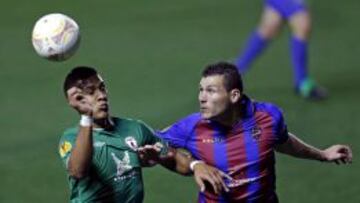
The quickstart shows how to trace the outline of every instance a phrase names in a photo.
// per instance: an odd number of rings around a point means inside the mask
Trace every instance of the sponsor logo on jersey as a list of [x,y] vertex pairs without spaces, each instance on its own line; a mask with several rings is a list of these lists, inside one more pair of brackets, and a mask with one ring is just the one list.
[[62,143],[59,149],[59,153],[62,158],[65,157],[66,154],[71,151],[72,147],[72,144],[70,142],[66,141]]
[[130,157],[128,151],[125,151],[124,155],[125,156],[121,159],[114,154],[116,153],[111,153],[112,158],[116,165],[116,177],[114,179],[115,181],[120,180],[121,180],[124,173],[132,169],[133,168],[130,164]]
[[125,138],[125,142],[129,147],[135,151],[138,149],[138,145],[136,139],[134,137],[130,136]]
[[209,144],[220,143],[225,141],[225,139],[221,137],[215,137],[213,138],[202,138],[201,141],[203,143]]
[[234,179],[227,183],[226,185],[230,188],[239,187],[237,186],[242,186],[249,183],[254,182],[260,179],[260,177],[254,177],[252,178],[238,179]]

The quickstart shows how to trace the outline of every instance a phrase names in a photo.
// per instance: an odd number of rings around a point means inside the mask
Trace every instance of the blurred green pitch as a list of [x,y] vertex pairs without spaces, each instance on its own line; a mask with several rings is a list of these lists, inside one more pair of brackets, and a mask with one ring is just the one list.
[[[261,10],[261,1],[230,1],[207,0],[185,1],[176,0],[130,1],[107,0],[103,1],[49,1],[43,0],[23,1],[2,0],[0,16],[0,110],[1,114],[0,125],[2,132],[0,136],[0,202],[10,203],[15,202],[66,202],[68,198],[68,188],[63,167],[57,153],[58,140],[64,128],[78,123],[78,117],[65,103],[61,87],[64,76],[74,65],[92,65],[97,67],[107,81],[113,113],[120,116],[142,119],[156,128],[162,128],[181,117],[197,110],[197,89],[200,72],[205,64],[225,59],[234,59],[245,40],[256,24]],[[289,129],[316,146],[323,147],[339,142],[352,144],[355,157],[353,165],[345,167],[294,159],[278,155],[277,168],[277,187],[280,200],[291,203],[304,202],[360,202],[359,187],[360,180],[358,160],[360,136],[359,79],[360,71],[358,63],[359,47],[359,4],[357,0],[349,0],[344,3],[335,0],[309,2],[314,18],[314,27],[310,50],[310,72],[331,91],[331,100],[319,103],[306,102],[294,96],[291,88],[292,78],[288,50],[288,32],[284,32],[255,64],[252,70],[245,78],[245,87],[248,94],[260,100],[273,101],[283,108]],[[38,17],[50,12],[62,12],[74,18],[80,24],[82,33],[82,44],[77,54],[67,62],[55,63],[39,58],[32,49],[30,39],[32,26]],[[179,176],[157,167],[144,170],[146,190],[145,203],[173,202],[178,203],[195,202],[197,189],[192,179]]]

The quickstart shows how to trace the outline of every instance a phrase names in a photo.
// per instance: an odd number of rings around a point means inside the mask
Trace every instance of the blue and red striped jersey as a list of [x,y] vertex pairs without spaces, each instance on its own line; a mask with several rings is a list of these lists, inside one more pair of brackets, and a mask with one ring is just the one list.
[[188,149],[196,159],[200,159],[230,175],[234,179],[231,181],[225,180],[231,192],[224,193],[217,195],[207,187],[206,191],[199,194],[199,203],[206,203],[255,202],[277,202],[277,197],[275,191],[275,164],[274,147],[278,144],[284,143],[288,139],[288,134],[281,110],[275,105],[268,103],[252,101],[248,97],[244,96],[240,104],[243,113],[241,119],[231,127],[226,127],[214,121],[202,119],[200,113],[194,113],[178,121],[166,129],[157,133],[162,138],[174,147]]

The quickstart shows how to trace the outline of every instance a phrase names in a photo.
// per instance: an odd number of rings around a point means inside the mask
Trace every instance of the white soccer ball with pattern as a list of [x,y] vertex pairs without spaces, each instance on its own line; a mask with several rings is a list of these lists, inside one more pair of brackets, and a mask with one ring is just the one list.
[[32,34],[32,43],[35,50],[40,56],[50,60],[57,61],[63,61],[71,57],[75,53],[79,46],[80,42],[80,32],[78,24],[71,18],[63,14],[57,13],[52,13],[44,16],[37,20],[33,29]]

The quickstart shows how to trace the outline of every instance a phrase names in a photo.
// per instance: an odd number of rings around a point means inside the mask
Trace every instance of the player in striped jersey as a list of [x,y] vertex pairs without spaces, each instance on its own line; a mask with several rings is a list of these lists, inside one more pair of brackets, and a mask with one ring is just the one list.
[[219,203],[262,202],[270,203],[278,201],[275,189],[275,151],[291,155],[296,157],[322,161],[342,163],[350,163],[352,159],[351,149],[345,145],[333,145],[323,151],[305,143],[294,135],[288,132],[281,110],[276,106],[270,103],[254,101],[244,94],[241,77],[234,65],[226,63],[218,63],[207,66],[202,75],[199,93],[200,112],[192,114],[180,120],[166,129],[157,134],[175,147],[188,149],[194,157],[216,167],[232,177],[232,180],[225,180],[230,191],[216,194],[208,188],[203,192],[199,193],[199,203]]
[[252,63],[262,52],[266,48],[268,44],[279,32],[284,22],[288,23],[291,29],[290,47],[294,76],[294,86],[297,94],[305,98],[317,100],[326,98],[327,94],[325,89],[315,84],[315,82],[309,77],[308,70],[308,40],[311,28],[311,17],[307,8],[303,0],[264,0],[264,8],[260,22],[256,30],[250,36],[242,52],[236,61],[236,65],[241,73],[245,73],[250,67]]

